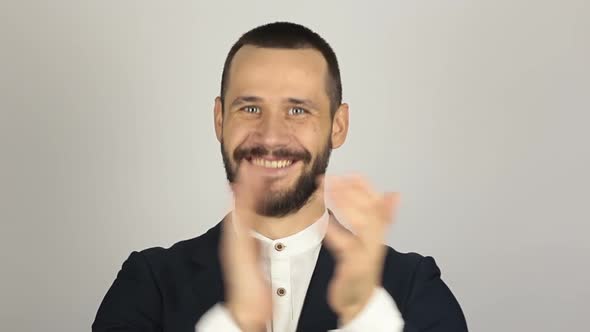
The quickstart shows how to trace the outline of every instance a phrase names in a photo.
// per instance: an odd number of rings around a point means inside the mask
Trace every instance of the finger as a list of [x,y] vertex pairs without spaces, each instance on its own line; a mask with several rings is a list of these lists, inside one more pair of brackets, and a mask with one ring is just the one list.
[[375,228],[374,221],[369,221],[375,219],[375,208],[378,201],[375,201],[362,191],[346,182],[346,181],[332,183],[332,184],[328,193],[328,197],[338,211],[342,213],[344,221],[358,234],[366,231],[366,228]]
[[317,188],[317,191],[319,191],[323,192],[325,189],[325,184],[327,180],[327,178],[325,174],[323,175],[318,175],[315,180]]
[[261,190],[260,181],[256,180],[256,174],[245,174],[247,165],[240,165],[236,173],[236,177],[232,187],[234,194],[236,209],[252,209],[256,200],[256,196],[258,196]]
[[399,205],[400,199],[400,193],[388,192],[383,195],[382,202],[384,219],[386,220],[387,224],[393,223]]
[[[384,241],[387,226],[392,218],[388,217],[392,214],[385,205],[385,203],[391,204],[395,204],[395,195],[380,195],[379,200],[370,204],[370,208],[359,206],[356,202],[363,199],[364,194],[360,194],[355,190],[343,188],[333,193],[336,197],[332,199],[335,203],[338,212],[341,212],[345,222],[351,226],[357,236],[357,240],[361,243],[364,248],[378,250]],[[349,192],[349,194],[344,193]]]
[[359,174],[353,174],[347,177],[346,176],[347,186],[355,189],[359,192],[366,196],[370,201],[379,200],[380,194],[374,189],[366,178]]
[[237,227],[234,223],[236,221],[233,217],[232,220],[224,220],[222,226],[222,249],[226,262],[230,265],[229,268],[238,268],[242,265],[255,264],[259,259],[259,248],[256,239],[250,235],[249,230]]
[[231,221],[227,218],[222,221],[221,235],[220,248],[220,254],[221,258],[222,266],[226,272],[232,270],[230,269],[235,269],[235,264],[234,266],[233,261],[237,260],[235,258],[235,253],[232,252],[233,248],[232,244],[236,238],[236,235]]
[[347,205],[352,204],[357,208],[373,211],[377,204],[379,203],[380,195],[371,189],[366,181],[359,176],[346,176],[348,177],[336,178],[331,183],[331,194],[335,195],[342,203]]
[[356,174],[347,177],[342,180],[336,182],[335,190],[344,204],[348,205],[354,203],[357,208],[363,209],[369,213],[375,212],[382,224],[368,225],[368,227],[377,227],[377,230],[381,230],[383,226],[391,223],[393,216],[393,210],[400,196],[395,193],[389,193],[381,194],[375,191],[368,182],[361,176]]
[[324,240],[326,246],[337,258],[341,258],[348,251],[353,250],[356,245],[358,245],[358,240],[356,240],[355,236],[343,227],[333,222],[329,222]]
[[234,213],[237,218],[236,222],[243,228],[249,231],[254,228],[257,220],[256,215],[257,205],[260,201],[263,195],[264,186],[263,179],[254,171],[248,170],[248,174],[246,174],[246,165],[243,165],[238,168],[236,179],[233,184],[232,187],[234,194]]

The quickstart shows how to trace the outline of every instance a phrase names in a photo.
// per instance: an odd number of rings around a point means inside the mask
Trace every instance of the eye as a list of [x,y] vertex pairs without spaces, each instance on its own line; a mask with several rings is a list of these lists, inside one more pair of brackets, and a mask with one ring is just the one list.
[[290,109],[289,112],[290,115],[302,115],[306,113],[307,111],[305,109],[298,107],[294,107]]
[[260,109],[258,107],[254,106],[246,106],[242,108],[243,111],[247,113],[253,113],[251,114],[259,113],[260,111]]

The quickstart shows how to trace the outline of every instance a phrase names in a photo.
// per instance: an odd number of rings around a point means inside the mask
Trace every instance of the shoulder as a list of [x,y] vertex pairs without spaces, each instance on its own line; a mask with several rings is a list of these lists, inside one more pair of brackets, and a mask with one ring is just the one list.
[[158,270],[172,266],[180,266],[192,263],[205,263],[214,261],[218,254],[220,230],[221,223],[219,223],[206,232],[196,237],[180,241],[167,248],[161,247],[153,247],[141,250],[142,251],[132,253],[132,255],[139,255],[148,265],[152,269]]
[[384,273],[389,273],[391,272],[414,275],[418,272],[423,272],[427,274],[438,274],[440,277],[440,270],[437,265],[434,258],[430,256],[425,256],[415,252],[403,253],[396,250],[388,246],[387,247],[387,251],[385,259]]
[[405,273],[409,273],[415,270],[417,267],[426,257],[420,254],[415,252],[403,253],[396,250],[391,247],[387,246],[387,252],[385,257],[385,261],[384,272],[392,272],[391,269],[395,269],[397,273],[403,272]]
[[417,282],[421,280],[439,278],[440,276],[440,271],[433,258],[429,256],[425,256],[415,252],[403,253],[396,250],[388,246],[384,262],[383,273],[383,286],[394,298],[399,306],[403,307],[410,296]]
[[416,253],[401,253],[391,248],[388,248],[384,269],[383,280],[383,286],[392,296],[404,318],[407,326],[412,326],[416,330],[422,330],[434,326],[445,331],[467,331],[466,321],[458,301],[449,288],[441,278],[441,272],[433,257],[420,255]]

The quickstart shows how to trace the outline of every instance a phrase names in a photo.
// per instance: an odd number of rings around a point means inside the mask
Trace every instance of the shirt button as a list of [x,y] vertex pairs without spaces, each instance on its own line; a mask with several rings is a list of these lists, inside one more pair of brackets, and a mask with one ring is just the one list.
[[279,242],[274,245],[275,250],[280,252],[281,251],[286,247],[285,245]]
[[282,296],[286,295],[286,289],[281,287],[279,288],[278,288],[276,292],[277,292],[277,295]]

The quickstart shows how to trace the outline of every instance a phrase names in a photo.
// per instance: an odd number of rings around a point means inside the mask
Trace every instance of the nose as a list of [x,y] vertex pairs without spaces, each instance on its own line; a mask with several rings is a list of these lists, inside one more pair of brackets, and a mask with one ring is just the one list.
[[288,145],[290,138],[290,133],[289,126],[286,119],[276,112],[269,112],[263,115],[259,123],[257,132],[258,138],[267,148],[274,148]]

